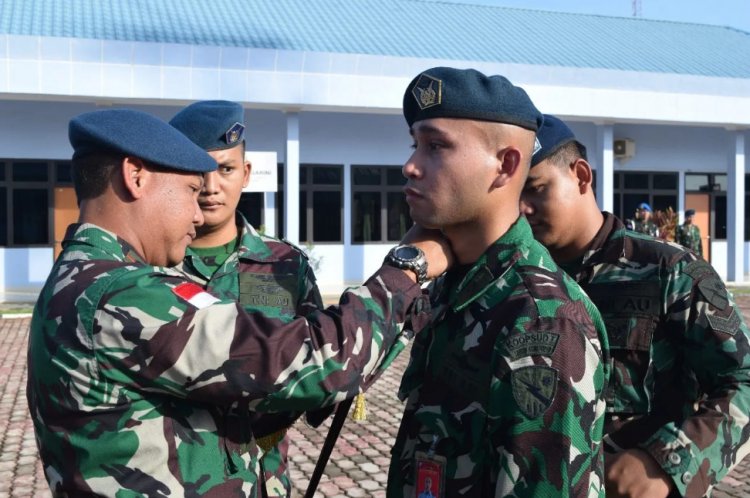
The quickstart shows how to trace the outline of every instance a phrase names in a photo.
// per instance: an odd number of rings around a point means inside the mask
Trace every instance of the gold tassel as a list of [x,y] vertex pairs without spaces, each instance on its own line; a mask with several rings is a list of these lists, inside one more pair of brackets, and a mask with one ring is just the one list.
[[256,439],[256,445],[262,449],[265,454],[274,447],[283,439],[286,434],[288,429],[283,429],[273,433]]
[[352,419],[356,421],[366,421],[366,401],[364,393],[361,393],[356,396],[354,405],[354,409],[352,413]]

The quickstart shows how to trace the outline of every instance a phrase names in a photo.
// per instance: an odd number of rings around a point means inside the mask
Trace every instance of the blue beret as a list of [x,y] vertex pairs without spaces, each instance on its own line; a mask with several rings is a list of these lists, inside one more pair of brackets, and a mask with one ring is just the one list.
[[687,217],[694,216],[696,212],[694,209],[689,209],[685,211],[685,217]]
[[652,212],[652,210],[651,206],[647,203],[643,202],[644,203],[639,204],[638,209],[644,210],[650,212]]
[[213,101],[201,101],[193,103],[182,110],[173,117],[170,124],[179,130],[200,147],[208,151],[227,149],[240,144],[244,138],[244,109],[240,104],[228,101],[215,100]]
[[585,147],[577,141],[575,136],[571,129],[560,119],[552,115],[544,114],[543,117],[544,121],[537,134],[538,145],[532,157],[531,162],[532,167],[540,163],[552,155],[565,145],[571,142],[575,142],[585,160],[586,151]]
[[416,121],[435,118],[458,118],[505,123],[537,131],[542,122],[542,116],[523,89],[515,86],[503,76],[487,76],[473,69],[462,70],[448,67],[436,67],[423,72],[413,79],[407,87],[403,100],[403,112],[409,127]]
[[73,118],[69,124],[69,140],[74,150],[73,159],[94,153],[113,152],[139,158],[150,163],[171,169],[195,172],[208,172],[217,169],[217,163],[204,151],[191,142],[188,138],[164,121],[144,112],[126,109],[109,109],[83,113]]

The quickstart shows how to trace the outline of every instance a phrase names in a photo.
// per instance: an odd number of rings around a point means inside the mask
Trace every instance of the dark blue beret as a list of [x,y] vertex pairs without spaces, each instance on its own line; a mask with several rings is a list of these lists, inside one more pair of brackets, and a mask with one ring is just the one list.
[[537,131],[542,122],[542,116],[523,89],[515,86],[503,76],[487,76],[473,69],[464,70],[446,67],[436,67],[423,72],[413,79],[406,89],[403,100],[403,112],[409,127],[416,121],[435,118],[458,118],[506,123]]
[[219,100],[212,101],[201,101],[193,103],[182,110],[173,117],[170,124],[179,130],[199,146],[205,150],[209,151],[227,149],[240,144],[244,138],[244,108],[239,104],[234,102]]
[[94,153],[113,152],[139,158],[150,163],[171,169],[196,172],[208,172],[217,169],[217,164],[205,151],[195,145],[184,135],[164,121],[144,112],[126,109],[109,109],[83,113],[73,118],[69,124],[69,140],[74,150],[73,159]]
[[585,147],[577,141],[575,136],[571,129],[560,119],[551,115],[543,114],[544,121],[537,134],[538,147],[532,156],[531,163],[532,167],[540,163],[552,155],[565,145],[571,142],[576,142],[585,160]]
[[639,204],[638,209],[644,210],[650,212],[652,212],[652,208],[651,207],[648,203],[643,202]]
[[685,217],[687,217],[694,216],[696,212],[694,209],[689,209],[685,211]]

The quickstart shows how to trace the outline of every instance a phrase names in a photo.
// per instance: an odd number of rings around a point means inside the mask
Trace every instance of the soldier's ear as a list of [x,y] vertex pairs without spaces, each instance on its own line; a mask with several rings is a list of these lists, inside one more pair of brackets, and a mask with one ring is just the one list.
[[497,174],[492,184],[492,188],[500,188],[508,184],[514,176],[520,172],[521,168],[521,161],[522,155],[519,149],[512,147],[507,147],[497,152]]
[[249,183],[250,178],[252,171],[252,163],[248,160],[244,160],[243,168],[244,170],[244,174],[243,187],[247,187]]
[[588,162],[581,158],[579,158],[570,165],[577,180],[580,194],[585,194],[588,190],[592,188],[593,176],[592,169]]
[[122,161],[120,168],[122,182],[125,192],[134,199],[138,199],[144,196],[144,189],[150,173],[145,167],[143,161],[138,158],[126,156]]

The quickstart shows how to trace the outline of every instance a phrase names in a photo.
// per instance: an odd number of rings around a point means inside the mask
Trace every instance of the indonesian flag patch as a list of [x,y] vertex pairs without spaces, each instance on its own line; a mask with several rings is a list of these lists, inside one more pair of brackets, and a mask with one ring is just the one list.
[[195,283],[185,282],[174,287],[172,290],[175,294],[197,308],[202,309],[218,302],[220,300],[207,292]]

